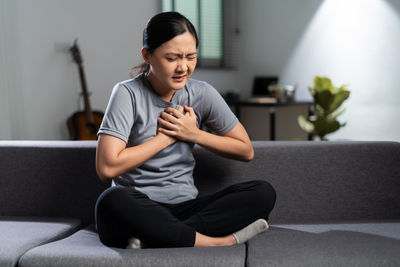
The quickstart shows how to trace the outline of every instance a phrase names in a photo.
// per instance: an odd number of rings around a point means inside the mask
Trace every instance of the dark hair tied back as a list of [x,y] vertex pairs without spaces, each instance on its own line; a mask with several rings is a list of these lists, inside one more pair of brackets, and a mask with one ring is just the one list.
[[188,31],[195,37],[196,41],[196,48],[198,45],[198,39],[196,31],[192,23],[184,16],[177,12],[164,12],[156,15],[151,18],[148,22],[146,27],[143,32],[143,47],[146,48],[149,53],[152,53],[156,48],[160,46],[164,43],[172,39],[176,36],[184,33]]
[[[148,22],[143,32],[143,48],[147,49],[148,53],[152,53],[153,51],[164,43],[172,39],[178,35],[188,32],[192,34],[196,41],[196,47],[198,47],[198,37],[195,29],[192,23],[184,16],[177,12],[164,12],[156,15],[151,18]],[[139,69],[139,73],[146,72],[150,69],[146,62],[141,64],[141,65],[133,68],[132,70]],[[131,76],[134,76],[132,72],[131,70]]]

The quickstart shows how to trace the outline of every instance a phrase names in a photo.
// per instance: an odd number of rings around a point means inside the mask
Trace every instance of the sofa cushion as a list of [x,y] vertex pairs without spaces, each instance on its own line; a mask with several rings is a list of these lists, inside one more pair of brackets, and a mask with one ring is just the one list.
[[123,249],[107,247],[100,242],[98,235],[92,226],[78,232],[67,238],[32,249],[25,254],[19,262],[19,266],[41,267],[52,266],[94,266],[98,267],[103,266],[195,266],[245,266],[245,245],[241,245],[229,247],[183,248],[153,249]]
[[0,266],[15,266],[21,256],[28,250],[36,246],[62,238],[77,230],[80,223],[78,220],[70,219],[35,218],[11,217],[0,217]]
[[249,241],[247,266],[251,267],[260,266],[400,266],[400,222],[394,222],[390,223],[366,223],[306,225],[279,225],[273,226],[266,232]]

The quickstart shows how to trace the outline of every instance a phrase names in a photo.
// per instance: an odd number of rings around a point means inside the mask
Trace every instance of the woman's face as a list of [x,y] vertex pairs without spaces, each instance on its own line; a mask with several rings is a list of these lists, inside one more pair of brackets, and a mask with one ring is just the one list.
[[165,94],[172,93],[176,90],[182,89],[195,69],[197,61],[197,56],[196,41],[192,34],[187,32],[181,34],[166,42],[154,50],[152,54],[149,54],[146,49],[141,50],[144,59],[150,66],[150,70],[148,76],[150,82],[157,93],[165,95]]

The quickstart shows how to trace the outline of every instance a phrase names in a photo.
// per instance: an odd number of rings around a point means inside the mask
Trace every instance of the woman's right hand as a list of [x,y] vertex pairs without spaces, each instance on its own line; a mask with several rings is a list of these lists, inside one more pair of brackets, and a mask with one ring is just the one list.
[[[157,134],[158,135],[162,138],[168,141],[170,145],[175,143],[178,139],[175,137],[165,134],[158,130],[161,128],[164,128],[159,124],[161,123],[158,123]],[[183,114],[184,108],[183,106],[179,106],[177,110],[181,113]],[[162,119],[160,116],[159,120]]]

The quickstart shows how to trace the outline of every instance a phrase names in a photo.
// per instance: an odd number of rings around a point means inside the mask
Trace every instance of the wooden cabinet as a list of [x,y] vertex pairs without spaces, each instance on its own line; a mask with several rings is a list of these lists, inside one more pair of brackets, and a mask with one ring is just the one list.
[[297,119],[300,114],[307,117],[309,114],[309,108],[312,103],[310,102],[295,102],[271,104],[259,103],[251,103],[244,101],[240,101],[242,102],[230,103],[230,106],[246,129],[249,135],[251,140],[309,140],[308,134],[301,129],[298,124]]

